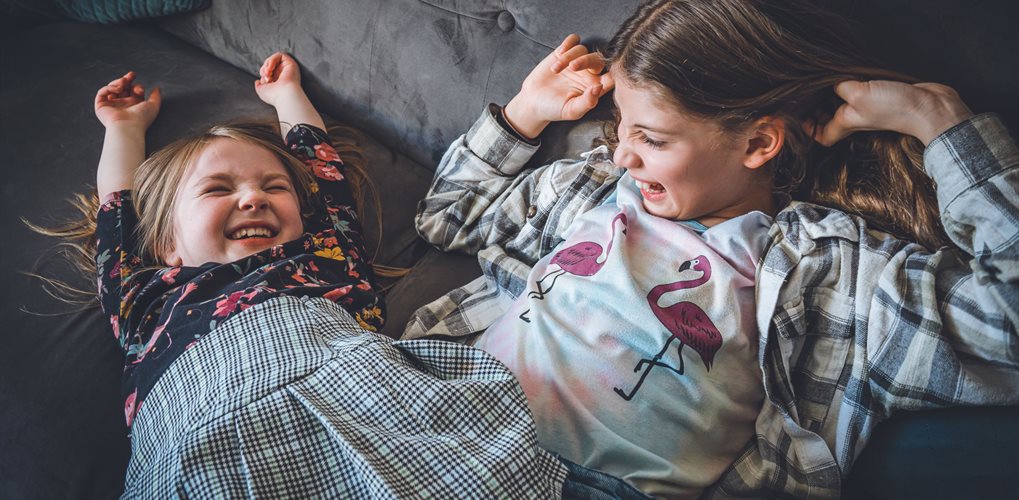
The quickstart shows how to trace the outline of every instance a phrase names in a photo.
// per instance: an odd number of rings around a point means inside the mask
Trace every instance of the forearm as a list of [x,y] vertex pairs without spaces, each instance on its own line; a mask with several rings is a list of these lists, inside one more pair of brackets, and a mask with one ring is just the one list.
[[925,152],[925,168],[937,184],[937,195],[946,232],[960,248],[973,257],[968,263],[973,276],[971,300],[982,308],[984,317],[1004,317],[1013,328],[1019,326],[1019,257],[1019,189],[1019,151],[1000,120],[994,115],[985,114],[966,121],[934,139]]
[[502,246],[522,260],[537,260],[559,240],[576,216],[599,205],[612,191],[621,172],[602,153],[580,160],[563,160],[534,169],[520,171],[538,147],[520,140],[500,126],[490,110],[483,115],[467,134],[454,142],[443,158],[430,191],[419,207],[416,222],[418,233],[441,249],[475,253],[488,246]]
[[102,150],[97,171],[97,190],[101,200],[113,192],[133,189],[133,181],[135,170],[145,159],[145,128],[135,125],[114,123],[107,127]]
[[[501,212],[510,206],[505,198],[513,188],[516,175],[537,148],[518,141],[510,134],[501,130],[488,109],[471,129],[452,144],[443,157],[436,171],[436,175],[426,197],[419,206],[416,222],[419,233],[427,240],[445,250],[457,250],[474,253],[484,246],[496,212]],[[500,220],[524,220],[528,204],[519,201],[513,204],[522,213],[512,214],[500,213]]]
[[[994,115],[984,114],[963,122],[934,139],[924,153],[924,168],[937,184],[937,195],[943,222],[949,235],[958,246],[971,255],[979,256],[984,253],[992,253],[995,258],[1004,256],[1001,252],[1014,252],[1019,250],[1015,243],[1019,238],[1019,191],[1016,187],[1019,182],[1019,151],[1001,121]],[[1019,280],[1019,270],[1010,264],[1006,269],[1016,273],[1012,278]]]
[[325,130],[325,123],[302,89],[296,88],[281,94],[274,104],[280,125],[281,133],[285,140],[289,129],[298,124],[307,124]]

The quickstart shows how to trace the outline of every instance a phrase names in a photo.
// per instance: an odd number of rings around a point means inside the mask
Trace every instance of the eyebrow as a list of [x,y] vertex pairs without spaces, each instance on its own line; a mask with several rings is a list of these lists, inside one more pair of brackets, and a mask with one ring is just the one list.
[[[634,123],[633,128],[638,128],[653,132],[662,135],[673,136],[677,135],[677,132],[673,131],[659,129],[638,123]],[[612,101],[618,111],[619,106],[614,93],[613,92]]]

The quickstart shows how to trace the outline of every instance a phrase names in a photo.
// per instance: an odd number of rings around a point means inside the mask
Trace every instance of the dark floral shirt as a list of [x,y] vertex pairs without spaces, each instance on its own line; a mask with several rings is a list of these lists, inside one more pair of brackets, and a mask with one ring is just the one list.
[[97,226],[98,245],[96,259],[100,273],[98,279],[100,304],[126,357],[123,384],[125,417],[129,426],[152,386],[175,359],[226,320],[249,307],[281,295],[323,297],[341,304],[364,328],[377,332],[383,324],[383,301],[378,294],[349,185],[342,172],[342,163],[324,131],[307,125],[298,125],[289,132],[285,141],[291,152],[311,169],[316,180],[312,190],[318,194],[315,214],[305,219],[305,233],[299,238],[227,264],[208,263],[198,267],[155,267],[158,263],[146,262],[139,253],[135,232],[138,220],[130,190],[111,194],[99,210]]

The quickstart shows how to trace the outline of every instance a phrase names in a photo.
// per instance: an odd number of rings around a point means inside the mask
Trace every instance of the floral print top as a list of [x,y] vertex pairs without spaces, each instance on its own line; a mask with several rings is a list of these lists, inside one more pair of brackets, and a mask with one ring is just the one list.
[[135,232],[138,221],[130,190],[110,194],[98,212],[97,228],[98,246],[96,256],[100,304],[125,355],[123,386],[125,418],[129,427],[147,393],[175,359],[226,320],[249,307],[282,295],[324,297],[341,305],[365,328],[374,332],[382,328],[384,304],[377,290],[350,188],[342,172],[342,162],[323,130],[307,125],[297,125],[287,134],[286,143],[292,153],[312,170],[315,180],[312,191],[318,194],[315,213],[305,220],[305,233],[299,238],[227,264],[208,263],[198,267],[159,267],[140,256]]

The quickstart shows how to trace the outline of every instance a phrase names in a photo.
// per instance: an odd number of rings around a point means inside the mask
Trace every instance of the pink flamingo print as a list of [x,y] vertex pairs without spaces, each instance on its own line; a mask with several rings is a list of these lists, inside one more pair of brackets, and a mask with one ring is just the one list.
[[[683,376],[684,364],[682,356],[683,347],[688,345],[697,352],[708,370],[710,370],[714,356],[722,344],[721,334],[703,310],[692,302],[679,302],[667,307],[661,307],[658,303],[662,296],[669,292],[697,287],[707,282],[711,275],[711,264],[704,255],[685,262],[679,267],[678,272],[691,269],[703,272],[700,278],[675,282],[656,286],[649,293],[647,297],[650,306],[655,316],[671,334],[660,352],[651,359],[641,359],[634,368],[634,373],[647,365],[639,380],[629,394],[618,388],[614,388],[615,392],[627,401],[631,400],[654,366],[663,366]],[[680,362],[678,370],[660,360],[674,339],[679,341],[678,352]]]
[[[580,242],[557,252],[550,261],[549,265],[556,265],[560,268],[548,273],[536,282],[537,290],[529,292],[528,297],[543,300],[545,295],[552,289],[557,279],[564,274],[568,273],[577,276],[593,276],[603,267],[612,248],[615,225],[617,221],[622,223],[622,235],[626,234],[627,219],[625,213],[620,212],[613,219],[610,225],[610,238],[607,249],[603,254],[603,247],[595,242]],[[531,322],[527,316],[529,309],[520,315],[520,319],[526,322]],[[551,276],[552,280],[547,288],[542,289],[543,282]]]

